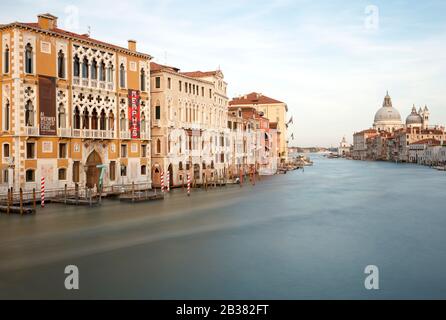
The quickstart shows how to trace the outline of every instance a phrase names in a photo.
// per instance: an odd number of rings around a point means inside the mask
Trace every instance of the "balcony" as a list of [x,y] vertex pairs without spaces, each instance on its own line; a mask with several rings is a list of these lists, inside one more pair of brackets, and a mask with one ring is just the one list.
[[145,140],[149,140],[150,138],[150,134],[146,132],[142,132],[140,133],[141,139]]
[[61,137],[71,137],[71,135],[72,133],[70,128],[59,128],[58,131],[58,136]]
[[124,140],[129,140],[131,139],[131,135],[129,131],[121,131],[120,134],[120,138]]
[[91,139],[114,139],[115,137],[115,132],[111,130],[103,130],[83,129],[73,129],[72,132],[72,137],[76,138]]
[[37,127],[25,127],[25,135],[30,136],[39,136],[39,128]]

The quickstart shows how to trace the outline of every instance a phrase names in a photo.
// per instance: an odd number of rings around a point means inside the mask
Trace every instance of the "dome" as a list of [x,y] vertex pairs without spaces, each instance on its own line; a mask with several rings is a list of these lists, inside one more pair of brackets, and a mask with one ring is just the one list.
[[415,106],[414,106],[412,110],[412,113],[407,117],[406,121],[406,125],[421,125],[423,124],[423,120],[421,116],[417,113]]
[[392,102],[390,97],[388,93],[384,99],[383,108],[379,109],[375,116],[375,125],[383,124],[396,123],[402,123],[401,115],[400,114],[397,109],[396,109],[392,106]]
[[391,107],[381,107],[383,108],[379,109],[375,116],[375,123],[377,124],[381,123],[394,122],[402,122],[401,116],[399,112],[395,108]]

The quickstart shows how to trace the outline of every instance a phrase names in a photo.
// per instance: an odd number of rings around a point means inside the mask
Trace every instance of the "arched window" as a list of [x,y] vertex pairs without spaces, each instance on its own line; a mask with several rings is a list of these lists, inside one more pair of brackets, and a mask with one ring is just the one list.
[[141,168],[141,175],[146,175],[147,173],[147,169],[146,165],[142,165]]
[[74,129],[80,129],[81,125],[80,120],[80,112],[78,107],[75,107],[74,114],[73,125],[74,123]]
[[105,68],[106,70],[105,64],[102,60],[99,66],[99,80],[105,82],[106,80],[106,73]]
[[108,125],[109,130],[113,131],[114,129],[114,116],[113,112],[110,112],[108,121],[109,123],[109,127]]
[[10,57],[10,51],[8,46],[6,45],[5,51],[4,54],[4,72],[5,74],[9,73]]
[[142,132],[146,132],[146,123],[145,114],[143,111],[141,114],[141,118],[140,131]]
[[92,113],[91,124],[91,129],[93,130],[97,130],[98,128],[98,114],[96,109],[93,109]]
[[89,129],[90,125],[89,124],[89,112],[87,108],[85,108],[83,114],[83,123],[82,128],[85,129]]
[[106,115],[104,110],[102,110],[100,116],[100,130],[106,130]]
[[25,106],[25,125],[28,127],[33,127],[34,125],[34,109],[31,100],[28,100]]
[[92,63],[91,64],[91,79],[96,80],[97,80],[97,63],[96,59],[93,59]]
[[25,48],[25,72],[29,74],[33,73],[33,49],[30,43],[28,43]]
[[123,109],[120,113],[120,130],[123,131],[127,130],[127,125],[126,118],[124,110]]
[[179,170],[183,170],[183,163],[181,162],[179,162]]
[[10,127],[10,104],[8,99],[7,98],[3,107],[3,113],[2,117],[3,121],[3,130],[5,131],[9,131]]
[[124,64],[121,64],[120,67],[120,86],[121,88],[125,88],[125,82],[126,84],[125,77],[125,69]]
[[66,115],[64,106],[61,102],[61,104],[59,104],[58,113],[58,127],[61,128],[66,128]]
[[161,140],[159,139],[157,139],[156,148],[156,153],[160,154],[161,152]]
[[89,75],[89,67],[88,67],[89,65],[87,57],[84,57],[82,65],[82,76],[84,79],[88,79]]
[[61,49],[58,54],[58,77],[63,79],[64,77],[65,79],[65,59],[64,54]]
[[107,71],[107,80],[109,83],[113,83],[113,66],[111,62],[108,64]]
[[141,69],[140,78],[141,87],[141,91],[146,91],[146,78],[144,69]]
[[73,76],[76,77],[80,77],[80,60],[78,56],[77,55],[74,57],[73,66]]

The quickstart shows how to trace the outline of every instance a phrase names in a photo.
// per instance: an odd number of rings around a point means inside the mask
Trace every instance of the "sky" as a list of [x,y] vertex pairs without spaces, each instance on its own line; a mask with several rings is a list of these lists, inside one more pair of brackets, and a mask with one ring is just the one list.
[[59,27],[78,33],[91,33],[91,37],[126,47],[128,38],[138,40],[138,51],[153,55],[156,62],[175,66],[185,71],[222,69],[229,86],[228,93],[230,98],[255,91],[287,103],[290,117],[294,119],[288,134],[294,133],[295,140],[289,140],[293,146],[337,146],[344,135],[351,143],[353,133],[372,126],[374,115],[381,106],[387,89],[404,121],[414,104],[418,107],[426,105],[431,109],[431,124],[446,124],[446,21],[444,17],[446,1],[440,0],[411,1],[407,0],[368,1],[358,0],[213,0],[102,1],[1,0],[0,5],[0,24],[16,21],[35,22],[38,14],[49,12],[59,17]]

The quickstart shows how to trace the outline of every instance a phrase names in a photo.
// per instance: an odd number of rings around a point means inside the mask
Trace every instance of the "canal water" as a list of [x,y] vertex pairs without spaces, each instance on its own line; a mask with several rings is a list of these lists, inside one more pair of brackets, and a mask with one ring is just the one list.
[[[123,299],[327,299],[446,298],[446,174],[426,167],[390,163],[331,160],[314,155],[315,165],[306,169],[263,179],[254,186],[231,186],[207,191],[194,191],[189,199],[182,190],[175,190],[165,201],[134,205],[108,200],[99,208],[85,208],[50,205],[33,216],[25,217],[0,215],[0,298]],[[380,291],[366,291],[364,270],[369,264],[378,266],[380,273]],[[68,264],[79,267],[80,291],[69,291],[64,288],[65,268]]]

